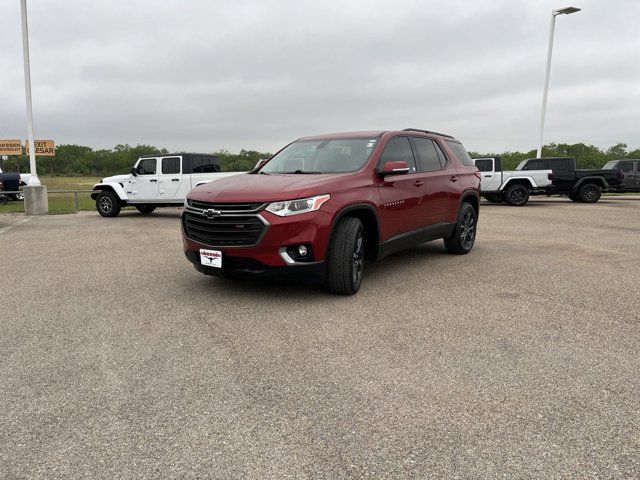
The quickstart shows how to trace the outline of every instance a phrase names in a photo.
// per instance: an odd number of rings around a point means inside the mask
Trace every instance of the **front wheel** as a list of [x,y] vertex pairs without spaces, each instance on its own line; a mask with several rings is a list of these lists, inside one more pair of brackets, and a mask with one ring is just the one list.
[[516,184],[509,186],[505,193],[505,200],[509,205],[514,206],[522,206],[526,204],[529,199],[529,192],[528,188],[524,185],[520,184]]
[[594,203],[598,201],[601,197],[602,191],[601,187],[595,184],[586,184],[581,187],[579,191],[578,195],[581,201],[585,203]]
[[11,197],[14,201],[23,201],[24,199],[24,194],[21,192],[20,192],[16,194],[12,194]]
[[475,242],[477,222],[477,213],[473,206],[469,203],[463,202],[458,213],[458,218],[454,232],[450,237],[444,239],[445,246],[448,252],[454,254],[462,255],[470,252]]
[[156,208],[156,206],[152,205],[138,205],[135,207],[141,214],[146,215],[152,213]]
[[358,292],[361,285],[365,258],[364,227],[360,219],[352,217],[348,217],[341,220],[337,226],[333,238],[332,246],[328,258],[327,282],[329,290],[334,293],[344,295],[352,295]]
[[0,205],[6,205],[8,201],[8,196],[5,194],[0,193]]
[[102,191],[96,198],[96,207],[100,215],[104,217],[116,217],[120,213],[121,207],[120,202],[118,198],[113,192],[109,191]]

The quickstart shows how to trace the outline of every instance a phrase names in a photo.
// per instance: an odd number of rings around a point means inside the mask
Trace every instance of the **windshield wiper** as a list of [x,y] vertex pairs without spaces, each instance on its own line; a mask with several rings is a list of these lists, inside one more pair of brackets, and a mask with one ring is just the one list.
[[320,174],[323,172],[313,171],[295,170],[296,171],[288,172],[282,172],[285,174]]

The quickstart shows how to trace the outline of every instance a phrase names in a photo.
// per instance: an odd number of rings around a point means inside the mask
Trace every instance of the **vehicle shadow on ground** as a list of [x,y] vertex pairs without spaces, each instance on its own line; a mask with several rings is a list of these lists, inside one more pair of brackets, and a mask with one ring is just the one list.
[[[321,300],[329,298],[338,299],[356,298],[358,296],[341,296],[332,294],[325,285],[316,283],[300,281],[263,279],[250,277],[242,278],[228,278],[208,277],[204,276],[200,281],[194,281],[193,285],[189,287],[192,294],[194,288],[200,290],[203,296],[215,291],[217,295],[233,297],[240,301],[244,299],[256,300],[256,296],[276,297],[282,300],[290,299],[291,303],[298,303],[301,298]],[[381,281],[392,276],[401,275],[404,270],[418,268],[427,271],[436,262],[440,262],[443,257],[454,257],[448,253],[440,240],[421,245],[389,256],[378,262],[366,262],[362,290],[378,290]]]

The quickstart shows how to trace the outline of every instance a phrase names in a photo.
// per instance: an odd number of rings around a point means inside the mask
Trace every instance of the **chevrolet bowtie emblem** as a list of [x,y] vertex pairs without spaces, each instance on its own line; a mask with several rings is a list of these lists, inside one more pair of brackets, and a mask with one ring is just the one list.
[[208,209],[203,212],[204,215],[209,219],[220,216],[223,213],[220,211],[212,209]]

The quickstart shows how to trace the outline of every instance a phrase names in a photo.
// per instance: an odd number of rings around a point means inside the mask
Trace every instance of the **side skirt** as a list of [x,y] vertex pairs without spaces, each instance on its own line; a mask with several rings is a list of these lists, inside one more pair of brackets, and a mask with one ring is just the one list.
[[384,242],[379,246],[378,253],[378,260],[397,252],[409,248],[428,242],[439,239],[448,237],[452,235],[456,227],[456,223],[441,222],[423,228],[411,231],[395,236]]

